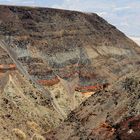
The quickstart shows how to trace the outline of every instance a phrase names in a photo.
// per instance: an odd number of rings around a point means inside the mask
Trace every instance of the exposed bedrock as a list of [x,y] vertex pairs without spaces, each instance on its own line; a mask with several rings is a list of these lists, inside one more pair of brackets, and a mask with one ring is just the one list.
[[[14,6],[0,6],[0,88],[1,92],[0,101],[1,105],[0,126],[0,139],[16,139],[18,135],[22,133],[25,139],[43,139],[43,137],[49,140],[75,140],[80,139],[84,140],[91,139],[100,140],[127,139],[135,139],[139,138],[139,124],[140,104],[139,100],[140,86],[139,73],[140,63],[140,47],[116,28],[100,17],[96,14],[92,13],[85,13],[73,11],[44,8],[16,7]],[[63,121],[67,116],[67,120]]]
[[[96,14],[90,14],[82,13],[74,11],[67,11],[54,9],[44,8],[13,7],[11,6],[1,6],[0,9],[1,15],[5,15],[5,19],[4,16],[0,16],[0,35],[16,54],[18,58],[18,61],[22,62],[22,63],[27,71],[40,82],[47,85],[51,85],[59,83],[59,77],[67,81],[72,81],[78,77],[79,81],[77,84],[78,89],[82,91],[90,87],[90,91],[95,90],[95,86],[102,86],[106,84],[114,82],[121,77],[127,73],[129,73],[133,70],[137,71],[140,65],[140,49],[135,43],[125,36],[125,35]],[[3,56],[0,60],[2,64],[3,63],[11,63],[6,59],[2,59],[7,56]],[[91,88],[93,85],[93,89]]]
[[140,80],[139,71],[136,75],[136,73],[131,75],[130,77],[123,79],[115,84],[108,90],[103,90],[105,91],[98,92],[90,97],[84,102],[76,109],[70,113],[68,117],[63,124],[62,124],[57,128],[46,134],[46,140],[62,140],[60,139],[67,140],[73,140],[77,139],[88,140],[94,139],[95,140],[139,140],[140,124],[140,104],[139,100],[140,100],[139,96],[140,88]]

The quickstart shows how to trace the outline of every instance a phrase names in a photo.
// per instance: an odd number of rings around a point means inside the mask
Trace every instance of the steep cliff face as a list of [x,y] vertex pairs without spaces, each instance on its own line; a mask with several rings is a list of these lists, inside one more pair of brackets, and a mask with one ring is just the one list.
[[[77,85],[77,89],[82,92],[93,91],[95,90],[94,86],[113,82],[125,74],[128,73],[134,69],[138,69],[140,60],[139,56],[140,50],[137,45],[125,36],[125,35],[96,14],[89,14],[72,11],[67,11],[54,9],[44,8],[32,8],[20,7],[0,6],[0,35],[5,41],[13,50],[16,54],[20,62],[24,65],[26,70],[42,84],[51,85],[56,84],[60,81],[57,76],[68,81],[72,81],[75,77],[79,77],[79,81]],[[87,87],[92,87],[93,85],[93,89]]]

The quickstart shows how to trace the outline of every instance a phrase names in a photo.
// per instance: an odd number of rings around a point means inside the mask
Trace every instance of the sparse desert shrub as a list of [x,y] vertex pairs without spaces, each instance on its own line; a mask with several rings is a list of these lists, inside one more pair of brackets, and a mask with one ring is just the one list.
[[25,140],[26,138],[26,134],[21,130],[17,128],[15,128],[15,130],[14,128],[12,132],[16,135],[19,140]]
[[38,134],[34,134],[31,139],[32,140],[44,140],[46,139],[42,136]]
[[140,90],[139,86],[140,88],[140,82],[137,78],[133,77],[129,77],[131,78],[126,78],[122,84],[124,89],[128,92],[130,93],[135,92],[137,91],[135,90],[139,91]]
[[28,127],[34,131],[38,132],[39,130],[40,132],[40,128],[38,124],[37,123],[28,121],[27,123]]

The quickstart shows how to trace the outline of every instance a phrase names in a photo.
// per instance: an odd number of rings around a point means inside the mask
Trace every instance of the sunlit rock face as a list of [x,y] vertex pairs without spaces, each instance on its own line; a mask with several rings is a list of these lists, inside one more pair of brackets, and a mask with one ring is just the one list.
[[[0,95],[0,108],[1,112],[0,119],[1,124],[0,129],[0,139],[45,139],[75,139],[112,139],[116,137],[115,133],[119,133],[122,139],[128,136],[122,133],[123,125],[122,121],[125,121],[125,117],[134,117],[134,124],[140,108],[139,99],[139,81],[133,77],[139,75],[140,59],[140,47],[118,30],[96,14],[88,14],[79,12],[44,8],[14,7],[10,6],[0,6]],[[130,73],[134,74],[131,78],[127,79],[123,82],[118,83],[118,85],[114,85],[115,82],[127,77]],[[125,132],[132,134],[130,138],[134,139],[133,135],[137,126],[136,124],[133,131],[127,127]],[[117,124],[121,125],[117,130],[116,126]],[[63,122],[68,114],[68,119]],[[61,127],[58,126],[62,123]],[[139,136],[136,130],[136,134]],[[91,97],[87,99],[90,95]]]
[[[20,7],[4,6],[0,6],[0,35],[16,54],[17,56],[17,60],[22,63],[22,64],[29,74],[35,78],[40,83],[44,85],[53,85],[59,83],[60,81],[59,77],[71,83],[75,78],[79,78],[76,89],[81,92],[87,92],[97,90],[103,87],[104,84],[109,84],[115,81],[119,78],[127,73],[131,72],[133,69],[138,70],[140,64],[140,60],[139,56],[140,50],[136,44],[125,36],[125,35],[96,14],[89,14],[78,12],[53,9],[45,8],[34,8]],[[1,58],[1,63],[11,63],[7,58],[6,62],[3,62],[3,58]]]
[[126,78],[124,78],[117,82],[109,89],[104,91],[98,92],[90,97],[84,102],[76,109],[70,113],[67,119],[58,127],[47,133],[45,136],[47,140],[62,140],[60,139],[66,140],[71,139],[69,140],[81,139],[85,140],[89,139],[100,140],[135,140],[139,140],[140,134],[139,135],[140,129],[140,113],[139,115],[140,109],[139,97],[140,87],[140,72],[136,73],[132,73],[132,75]]
[[134,41],[140,46],[140,37],[129,37]]

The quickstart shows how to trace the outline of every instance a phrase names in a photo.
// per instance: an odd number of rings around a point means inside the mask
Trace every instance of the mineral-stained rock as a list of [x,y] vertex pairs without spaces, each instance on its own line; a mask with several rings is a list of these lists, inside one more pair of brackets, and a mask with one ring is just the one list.
[[[64,140],[71,140],[80,139],[85,140],[89,139],[100,140],[139,140],[140,136],[139,134],[140,130],[140,100],[139,96],[140,90],[140,77],[138,72],[135,76],[128,78],[132,80],[131,81],[127,87],[129,89],[131,86],[132,91],[130,92],[126,89],[123,86],[124,81],[126,84],[126,79],[124,79],[120,81],[111,87],[109,91],[105,91],[99,92],[93,95],[84,102],[74,111],[70,113],[66,121],[57,128],[46,134],[46,139],[49,140],[55,140],[53,139],[59,140],[63,139]],[[133,87],[134,84],[138,82],[137,87]]]
[[[119,30],[100,17],[96,14],[46,8],[38,8],[7,6],[0,6],[0,95],[0,139],[15,139],[19,137],[26,139],[41,139],[64,140],[77,139],[86,140],[88,139],[103,140],[119,138],[124,139],[129,135],[131,139],[139,137],[139,129],[135,129],[140,126],[135,123],[139,121],[140,106],[139,101],[140,84],[138,74],[140,66],[140,47]],[[82,92],[90,94],[94,94],[90,98],[83,102],[88,96],[85,94],[78,94]],[[128,128],[127,122],[135,124]],[[66,117],[65,122],[60,125]],[[130,73],[133,75],[130,78]],[[70,111],[76,108],[76,110]]]
[[[66,80],[72,79],[78,74],[79,78],[79,82],[77,88],[96,86],[97,84],[101,86],[104,84],[114,82],[125,74],[130,72],[133,70],[138,70],[140,58],[139,57],[140,52],[140,48],[132,41],[125,36],[125,35],[96,14],[89,14],[80,12],[63,10],[44,8],[15,7],[15,6],[0,6],[0,35],[16,54],[18,58],[17,58],[25,67],[25,68],[31,75],[39,80],[49,80],[54,79],[57,75]],[[80,90],[81,92],[85,92],[90,90],[94,91],[94,87],[93,89],[84,88],[84,90]],[[1,63],[9,63],[8,60],[4,62],[2,57],[1,59],[0,58]],[[53,73],[48,73],[48,69],[52,69]],[[51,83],[57,84],[58,78],[56,81]]]

